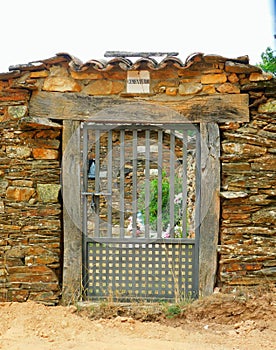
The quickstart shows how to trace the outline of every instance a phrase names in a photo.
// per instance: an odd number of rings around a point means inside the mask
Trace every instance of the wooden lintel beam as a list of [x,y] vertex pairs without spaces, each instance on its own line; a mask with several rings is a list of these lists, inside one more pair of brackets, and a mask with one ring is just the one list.
[[240,122],[249,122],[248,94],[226,94],[200,95],[188,98],[166,99],[168,100],[158,99],[154,96],[150,97],[132,97],[132,98],[108,96],[90,96],[77,93],[69,93],[47,92],[41,91],[33,93],[30,101],[29,114],[33,117],[37,116],[52,119],[93,121],[98,123],[102,122],[121,123],[139,122],[140,123],[188,123],[211,122],[220,123],[233,121]]

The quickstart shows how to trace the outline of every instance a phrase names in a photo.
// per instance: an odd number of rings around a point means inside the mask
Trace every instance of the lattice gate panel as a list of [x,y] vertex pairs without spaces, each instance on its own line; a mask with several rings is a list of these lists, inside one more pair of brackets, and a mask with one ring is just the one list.
[[197,286],[193,285],[194,281],[197,280],[194,276],[195,263],[194,259],[195,251],[195,244],[161,243],[94,243],[88,243],[88,289],[87,294],[90,299],[113,298],[122,301],[137,300],[141,299],[146,300],[174,300],[186,297],[196,297]]

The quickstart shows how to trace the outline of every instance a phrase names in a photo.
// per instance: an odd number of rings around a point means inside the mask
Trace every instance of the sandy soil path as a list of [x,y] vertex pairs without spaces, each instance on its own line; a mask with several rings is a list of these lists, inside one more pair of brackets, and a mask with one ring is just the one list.
[[[131,317],[119,316],[109,319],[100,319],[92,320],[85,314],[79,314],[74,307],[57,306],[51,307],[32,302],[20,303],[0,303],[0,350],[62,350],[66,349],[79,350],[93,349],[100,350],[150,350],[154,349],[161,350],[209,350],[213,349],[220,350],[276,350],[276,334],[275,305],[274,301],[270,301],[266,308],[255,308],[255,313],[251,311],[252,319],[245,312],[232,320],[234,322],[227,322],[227,313],[229,313],[229,306],[221,304],[221,309],[217,311],[215,318],[207,317],[208,307],[205,314],[202,314],[203,305],[198,306],[197,312],[192,312],[190,316],[173,322],[142,322]],[[218,308],[216,304],[212,306]]]

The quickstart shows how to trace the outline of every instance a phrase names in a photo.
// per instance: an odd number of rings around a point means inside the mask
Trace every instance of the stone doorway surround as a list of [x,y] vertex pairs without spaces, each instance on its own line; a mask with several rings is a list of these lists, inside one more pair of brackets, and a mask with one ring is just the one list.
[[[9,261],[2,273],[1,282],[13,300],[21,295],[26,299],[34,299],[54,303],[58,301],[57,284],[61,284],[64,301],[76,300],[82,293],[81,276],[81,222],[78,180],[80,173],[79,167],[80,141],[80,124],[85,121],[98,123],[115,122],[170,123],[187,122],[200,124],[201,140],[202,203],[209,203],[201,207],[200,278],[200,295],[212,294],[217,277],[224,286],[252,285],[275,280],[275,253],[273,246],[275,231],[272,227],[275,216],[275,209],[273,176],[275,176],[275,130],[273,126],[275,115],[275,79],[251,64],[246,56],[233,59],[200,53],[189,56],[184,64],[177,56],[165,57],[160,63],[149,57],[144,57],[133,63],[125,57],[117,57],[107,62],[92,60],[84,64],[68,54],[61,54],[39,62],[11,67],[10,72],[0,74],[0,123],[2,135],[19,135],[27,125],[30,134],[35,135],[38,128],[47,129],[62,128],[62,148],[52,150],[45,141],[35,144],[31,137],[21,138],[13,149],[4,145],[1,150],[4,161],[1,165],[0,231],[6,245],[0,247],[1,251]],[[59,172],[59,159],[62,166],[62,198],[56,195],[51,200],[58,200],[63,207],[63,217],[55,216],[56,225],[63,228],[58,249],[64,253],[63,259],[52,268],[48,258],[52,253],[39,248],[46,256],[41,259],[33,256],[27,241],[19,248],[17,238],[27,228],[22,226],[22,213],[16,209],[22,204],[32,208],[34,222],[39,224],[42,218],[36,217],[37,199],[42,209],[47,207],[47,199],[40,194],[47,188],[35,180],[28,191],[32,194],[31,203],[24,197],[17,197],[16,203],[11,205],[11,188],[18,180],[5,173],[8,164],[14,161],[14,153],[20,145],[28,148],[28,161],[22,158],[22,163],[30,165],[38,156],[55,157],[55,173]],[[32,272],[47,271],[48,280],[38,285],[34,282],[38,277]],[[18,214],[18,226],[4,224],[14,211]],[[127,87],[141,79],[140,83],[147,85],[142,92],[138,86]],[[63,270],[63,278],[59,280],[56,274],[56,269]],[[39,234],[38,225],[32,225],[32,234]],[[20,284],[22,270],[28,283]],[[52,182],[51,189],[59,189],[59,183]],[[250,239],[253,249],[249,251],[246,245]],[[51,281],[55,283],[54,292],[50,291]],[[233,256],[238,256],[235,264],[231,263]],[[266,248],[266,256],[262,253],[263,243]],[[33,266],[27,265],[31,258]],[[257,183],[262,190],[257,192]],[[244,264],[243,258],[250,263]],[[16,238],[7,240],[7,236]]]

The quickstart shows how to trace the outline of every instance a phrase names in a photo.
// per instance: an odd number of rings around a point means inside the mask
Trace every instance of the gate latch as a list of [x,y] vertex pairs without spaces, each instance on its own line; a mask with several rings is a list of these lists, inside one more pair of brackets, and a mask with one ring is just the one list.
[[92,196],[91,207],[93,211],[96,211],[97,205],[99,202],[99,200],[95,198],[97,198],[101,196],[111,196],[112,194],[113,193],[98,192],[94,192],[93,194],[92,192]]

